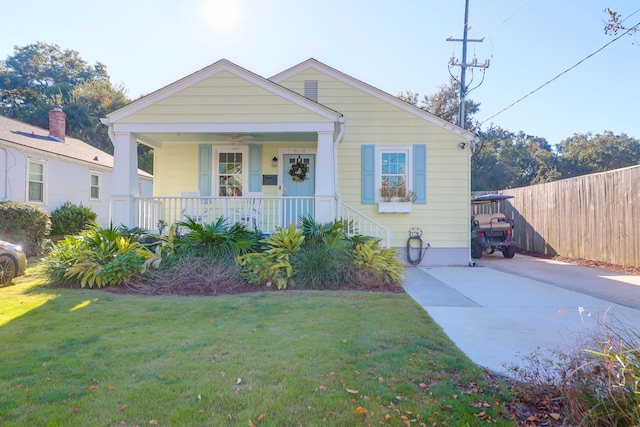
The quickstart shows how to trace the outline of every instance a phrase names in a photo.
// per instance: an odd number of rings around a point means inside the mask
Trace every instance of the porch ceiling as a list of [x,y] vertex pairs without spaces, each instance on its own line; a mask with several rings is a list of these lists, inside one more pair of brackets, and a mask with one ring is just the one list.
[[313,132],[304,133],[300,132],[282,133],[249,133],[240,132],[236,133],[137,133],[136,136],[143,144],[155,147],[161,147],[163,143],[201,143],[224,144],[229,144],[231,139],[234,135],[242,137],[249,137],[242,142],[243,144],[258,143],[285,142],[317,142],[318,138],[317,133]]

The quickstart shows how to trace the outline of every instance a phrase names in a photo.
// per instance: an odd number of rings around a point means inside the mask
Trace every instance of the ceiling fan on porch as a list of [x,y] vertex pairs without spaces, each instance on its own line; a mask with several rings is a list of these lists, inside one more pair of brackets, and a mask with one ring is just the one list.
[[250,141],[254,139],[251,135],[232,134],[227,140],[230,143],[236,148],[240,146],[242,143]]

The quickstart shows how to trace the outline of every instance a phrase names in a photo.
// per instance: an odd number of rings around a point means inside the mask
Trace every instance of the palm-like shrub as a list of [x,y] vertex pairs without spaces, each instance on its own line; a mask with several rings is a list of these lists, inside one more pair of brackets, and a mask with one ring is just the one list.
[[350,251],[353,246],[353,242],[345,232],[343,223],[339,221],[324,223],[318,223],[310,217],[302,217],[301,222],[301,229],[305,239],[304,247],[297,253],[293,260],[294,270],[293,278],[297,286],[301,288],[322,289],[337,287],[343,283],[345,275],[352,260]]
[[251,283],[258,284],[274,283],[278,289],[283,289],[294,285],[293,276],[293,267],[291,263],[294,254],[300,250],[305,239],[303,232],[292,225],[287,228],[277,227],[277,231],[260,241],[263,245],[263,251],[245,254],[238,257],[238,261],[241,268],[241,273],[244,278]]
[[186,233],[175,237],[175,245],[177,253],[207,257],[233,256],[246,253],[255,248],[258,242],[260,235],[254,231],[250,231],[244,224],[236,223],[229,225],[226,218],[221,217],[213,223],[206,224],[202,224],[190,218],[185,221],[177,223],[178,227],[186,229]]
[[389,248],[385,249],[379,247],[378,242],[373,239],[368,242],[356,245],[354,252],[354,265],[362,269],[370,271],[381,277],[385,284],[394,285],[399,285],[402,281],[403,277],[402,273],[404,269],[402,261],[397,256],[397,250]]
[[57,244],[49,255],[43,259],[43,269],[51,284],[74,284],[79,282],[81,286],[98,287],[119,284],[138,274],[142,274],[150,264],[157,264],[159,260],[158,255],[150,250],[143,244],[135,240],[137,231],[119,227],[102,228],[98,226],[94,226],[78,235],[69,236]]
[[288,229],[278,228],[277,232],[262,240],[263,245],[262,252],[245,254],[238,258],[242,276],[252,284],[274,284],[280,289],[292,287],[315,289],[324,289],[340,287],[346,285],[356,289],[364,281],[372,280],[380,284],[380,288],[400,285],[403,268],[395,249],[381,249],[372,237],[357,235],[349,237],[345,231],[345,223],[338,221],[321,224],[308,217],[302,217],[300,230],[291,225]]

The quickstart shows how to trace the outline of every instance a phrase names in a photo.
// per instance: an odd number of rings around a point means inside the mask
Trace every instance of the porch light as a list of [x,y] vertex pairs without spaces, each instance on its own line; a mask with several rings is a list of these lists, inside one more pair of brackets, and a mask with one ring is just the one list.
[[278,159],[275,155],[272,159],[272,164],[271,162],[272,167],[277,168],[278,164]]

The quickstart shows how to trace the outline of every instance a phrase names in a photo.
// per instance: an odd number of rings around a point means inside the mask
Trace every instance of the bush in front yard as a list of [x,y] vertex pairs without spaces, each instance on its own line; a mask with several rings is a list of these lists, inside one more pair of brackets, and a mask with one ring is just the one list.
[[26,254],[31,256],[39,254],[43,252],[51,228],[50,214],[41,207],[19,202],[5,202],[0,204],[0,239],[22,246]]
[[73,204],[70,202],[65,202],[63,205],[54,210],[51,214],[51,234],[60,236],[76,234],[84,230],[94,223],[97,217],[97,215],[91,208],[86,206]]
[[319,224],[309,217],[302,219],[301,229],[291,226],[287,229],[281,228],[261,241],[263,245],[262,252],[246,254],[238,257],[241,273],[244,278],[251,283],[261,285],[272,283],[279,289],[293,287],[305,289],[368,288],[371,281],[375,289],[382,289],[399,287],[404,269],[395,249],[381,249],[376,240],[363,236],[349,237],[344,230],[345,224],[339,221],[323,224]]
[[97,287],[117,285],[137,275],[142,274],[151,263],[157,265],[160,257],[137,241],[128,229],[120,228],[102,228],[95,226],[77,235],[69,236],[57,244],[52,252],[42,260],[43,270],[50,283],[56,285],[75,285],[79,283],[82,286]]
[[186,233],[175,236],[175,248],[178,253],[185,255],[212,257],[227,256],[231,258],[237,255],[246,253],[256,249],[260,236],[258,233],[250,230],[243,224],[237,223],[229,225],[226,218],[220,217],[217,221],[207,224],[202,224],[190,218],[177,224],[180,229],[186,229]]
[[293,267],[291,263],[293,255],[300,250],[304,241],[303,232],[292,225],[286,229],[281,227],[276,227],[278,230],[260,241],[263,244],[262,251],[257,253],[249,253],[238,256],[237,260],[240,266],[242,276],[251,283],[262,285],[269,283],[275,284],[278,289],[284,289],[294,285],[293,278]]
[[563,379],[562,385],[565,407],[574,425],[597,426],[640,426],[640,334],[636,326],[617,322],[615,318],[609,317],[606,324],[603,320],[602,331],[590,337],[585,347],[572,352],[565,367],[567,374]]
[[403,279],[402,273],[404,269],[402,261],[398,258],[396,249],[387,248],[385,249],[379,247],[376,241],[372,240],[367,242],[356,245],[354,249],[354,266],[361,270],[369,271],[371,275],[378,275],[386,285],[400,285]]

